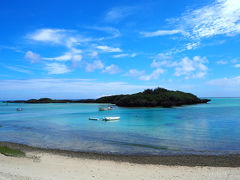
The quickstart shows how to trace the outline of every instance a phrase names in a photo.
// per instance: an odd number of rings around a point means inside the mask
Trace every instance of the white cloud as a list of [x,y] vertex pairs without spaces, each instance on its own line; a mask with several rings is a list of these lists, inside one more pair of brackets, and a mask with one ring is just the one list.
[[207,62],[208,64],[208,61],[206,57],[194,56],[193,59],[188,58],[190,57],[185,57],[180,60],[181,61],[176,61],[172,60],[172,57],[167,54],[166,54],[161,53],[156,56],[155,56],[151,65],[152,68],[164,68],[162,67],[170,68],[174,68],[175,72],[174,75],[177,76],[185,76],[186,79],[193,78],[200,78],[204,77],[207,73],[208,69],[206,65]]
[[[86,38],[76,33],[77,32],[72,30],[58,29],[40,29],[26,36],[28,37],[28,38],[37,42],[43,42],[63,46],[68,49],[65,53],[59,56],[53,57],[42,57],[41,60],[45,60],[42,62],[46,63],[46,68],[49,72],[51,74],[60,74],[65,73],[70,71],[67,65],[66,64],[54,63],[48,63],[45,61],[54,61],[59,62],[72,61],[72,67],[74,68],[78,66],[83,57],[82,54],[82,50],[78,48],[82,43],[86,43],[93,40],[91,39],[93,38]],[[30,60],[30,55],[33,56],[33,55],[29,53],[28,57]]]
[[82,55],[73,55],[72,58],[72,60],[76,62],[80,62],[82,59]]
[[159,78],[159,76],[165,72],[162,68],[158,67],[160,68],[156,68],[155,71],[154,69],[152,73],[148,74],[145,73],[145,71],[141,71],[134,69],[130,69],[128,73],[124,74],[127,76],[137,77],[139,79],[145,81],[155,80]]
[[141,34],[145,37],[152,37],[161,36],[170,35],[179,34],[183,34],[185,33],[181,30],[177,30],[177,29],[175,30],[160,30],[152,32],[140,32],[140,34]]
[[228,61],[224,60],[220,60],[215,63],[222,65],[228,64]]
[[235,64],[234,67],[239,68],[240,68],[240,64]]
[[143,75],[144,75],[145,72],[144,71],[140,71],[135,69],[130,69],[128,73],[127,72],[126,76],[139,77]]
[[96,46],[96,48],[101,50],[105,52],[121,52],[123,51],[119,48],[115,48],[107,46]]
[[113,64],[112,65],[106,66],[103,70],[102,72],[111,74],[115,74],[120,72],[119,68],[117,68],[119,67]]
[[41,58],[40,55],[35,53],[31,51],[27,51],[24,58],[28,60],[32,63],[34,63],[40,61]]
[[105,66],[102,62],[101,60],[96,60],[91,63],[88,63],[85,68],[86,71],[89,72],[94,72],[96,70],[102,70],[103,73],[114,74],[119,73],[120,71],[120,70],[117,65],[112,64],[108,66]]
[[159,53],[153,58],[163,60],[167,60],[172,59],[172,58],[171,54],[167,53]]
[[81,53],[82,51],[78,49],[74,48],[74,45],[79,45],[80,43],[80,39],[75,38],[77,37],[68,36],[65,40],[66,47],[67,47],[76,53]]
[[67,61],[80,62],[82,59],[82,55],[78,54],[70,53],[72,52],[68,52],[62,55],[57,57],[47,58],[46,57],[41,59],[45,60],[56,61],[63,62]]
[[88,63],[86,67],[86,71],[88,72],[92,72],[98,69],[103,69],[104,67],[104,63],[103,65],[102,61],[98,60],[96,60],[92,63]]
[[204,64],[208,62],[206,58],[204,57],[196,56],[191,60],[190,58],[186,57],[181,60],[181,61],[176,64],[175,73],[174,75],[177,76],[185,76],[186,79],[191,78],[200,78],[204,77],[207,73],[208,67]]
[[[167,19],[174,28],[171,30],[161,30],[153,32],[146,32],[140,33],[147,37],[167,35],[182,34],[184,37],[184,39],[190,41],[182,47],[174,48],[169,51],[172,53],[179,53],[199,47],[201,40],[204,39],[214,37],[219,35],[232,36],[240,34],[240,0],[215,0],[211,2],[214,2],[202,7],[192,10],[188,10],[184,13],[178,18]],[[221,41],[220,44],[224,43],[224,41]]]
[[81,49],[77,49],[76,47],[80,45],[86,44],[93,41],[97,41],[100,39],[96,39],[89,37],[85,37],[80,34],[76,31],[75,30],[61,29],[50,29],[44,28],[46,29],[39,29],[32,33],[28,34],[27,35],[26,37],[31,40],[38,42],[42,42],[50,44],[59,45],[64,46],[70,50],[74,53],[80,53],[82,52]]
[[177,67],[176,70],[175,74],[176,76],[187,75],[196,70],[195,69],[195,68],[193,64],[193,61],[191,60],[187,57],[186,57],[182,59],[179,64],[180,67]]
[[225,87],[233,87],[240,86],[240,76],[235,76],[237,77],[227,78],[226,77],[224,78],[214,79],[207,82],[208,85],[218,86]]
[[124,53],[122,54],[118,54],[113,56],[114,58],[118,58],[131,57],[132,58],[136,56],[136,53],[128,54],[129,53]]
[[92,26],[94,27],[89,27],[90,29],[94,29],[94,30],[106,32],[106,33],[111,34],[111,37],[105,37],[101,39],[106,39],[115,38],[119,37],[121,33],[120,32],[118,29],[111,27],[108,26],[104,27]]
[[27,36],[31,39],[36,41],[45,42],[58,43],[62,43],[62,42],[66,35],[66,30],[62,29],[40,29],[35,32]]
[[27,39],[28,38],[37,42],[41,42],[48,43],[56,44],[64,46],[69,49],[72,53],[78,54],[82,52],[82,50],[81,49],[77,49],[76,46],[77,46],[84,42],[88,42],[94,40],[91,38],[87,38],[83,37],[75,32],[75,31],[63,29],[39,29],[34,32],[30,34],[27,35]]
[[158,61],[154,59],[151,65],[151,67],[156,68],[160,67],[165,66],[171,65],[170,61],[166,60],[158,60]]
[[20,66],[6,66],[8,65],[4,66],[6,68],[10,70],[11,70],[22,73],[31,74],[32,74],[32,71],[29,70],[24,67]]
[[156,57],[155,55],[153,62],[152,61],[151,67],[156,68],[163,67],[161,66],[170,67],[176,66],[176,62],[172,61],[172,56],[168,55],[170,54],[164,53],[159,53]]
[[224,65],[229,64],[234,64],[234,67],[236,67],[240,66],[240,63],[239,65],[235,63],[238,63],[238,60],[236,58],[234,59],[226,61],[228,60],[222,60],[216,61],[216,64]]
[[186,49],[189,50],[197,48],[200,44],[200,42],[195,42],[191,43],[187,43],[186,45]]
[[96,51],[92,51],[92,52],[88,54],[91,58],[97,58],[98,56],[98,52]]
[[68,61],[72,59],[73,57],[73,55],[72,54],[68,52],[69,53],[66,53],[61,56],[49,58],[44,57],[46,58],[42,58],[42,59],[47,60],[62,61]]
[[154,70],[151,74],[147,75],[142,75],[138,78],[141,80],[147,81],[151,80],[155,79],[154,80],[158,79],[160,75],[164,73],[164,70],[162,68],[158,68]]
[[46,67],[45,68],[48,72],[50,74],[62,74],[70,72],[70,71],[66,65],[65,64],[57,63],[46,63]]
[[132,69],[125,75],[130,76],[137,77],[141,80],[147,81],[160,78],[158,77],[165,72],[164,68],[174,68],[175,72],[174,75],[177,76],[185,76],[186,79],[193,78],[200,78],[204,77],[207,73],[208,69],[206,65],[205,64],[209,61],[204,57],[196,56],[191,59],[187,57],[184,58],[179,61],[172,61],[172,57],[166,54],[161,53],[156,56],[151,65],[152,68],[155,68],[151,74],[145,74],[145,71],[139,71],[135,69]]
[[132,53],[131,55],[130,53],[130,57],[136,57],[137,54],[136,53]]
[[72,60],[72,67],[75,68],[78,66],[82,59],[82,55],[73,55]]
[[[68,50],[67,52],[62,55],[55,57],[42,57],[41,60],[54,61],[62,62],[67,61],[72,61],[73,68],[74,67],[76,67],[78,62],[82,61],[82,50],[77,48],[77,46],[83,42],[86,42],[91,41],[91,38],[84,38],[79,35],[73,34],[74,31],[67,30],[63,29],[40,29],[30,34],[27,37],[32,40],[39,42],[51,43],[56,44],[63,46],[65,46]],[[52,74],[61,74],[61,72],[66,73],[64,72],[69,72],[69,71],[66,65],[62,64],[55,64],[56,66],[55,71],[53,66],[54,66],[53,62],[52,64],[47,63],[46,65],[47,69],[54,69],[48,71]],[[25,58],[32,60],[31,61],[31,62],[35,62],[40,59],[40,55],[38,55],[30,51],[29,50],[25,56]]]
[[117,22],[130,15],[133,14],[136,8],[134,7],[116,7],[114,8],[113,8],[106,13],[105,17],[105,21],[112,22]]
[[218,35],[232,35],[239,34],[240,32],[240,1],[238,0],[216,0],[213,4],[205,6],[196,10],[185,13],[179,20],[180,26],[182,28],[189,33],[192,38],[206,38]]

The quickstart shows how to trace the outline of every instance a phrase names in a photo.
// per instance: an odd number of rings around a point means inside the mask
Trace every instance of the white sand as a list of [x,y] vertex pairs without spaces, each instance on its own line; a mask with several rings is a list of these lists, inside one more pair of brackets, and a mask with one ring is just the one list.
[[63,156],[44,153],[38,154],[28,154],[28,157],[36,155],[40,158],[23,158],[7,157],[0,154],[0,180],[49,180],[76,180],[100,179],[105,180],[148,180],[173,179],[227,179],[225,180],[234,179],[240,179],[240,168],[198,167],[171,166],[153,165],[145,165],[122,162],[118,162],[101,160],[95,160],[76,158],[71,158]]

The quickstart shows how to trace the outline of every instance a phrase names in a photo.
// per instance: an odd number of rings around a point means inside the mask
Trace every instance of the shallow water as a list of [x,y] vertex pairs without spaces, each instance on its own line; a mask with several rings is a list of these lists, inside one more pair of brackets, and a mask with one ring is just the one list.
[[[116,107],[111,111],[98,111],[99,104],[19,104],[8,104],[0,103],[0,136],[0,141],[6,141],[20,143],[39,147],[65,149],[69,150],[105,153],[130,154],[146,154],[150,155],[171,154],[231,154],[240,153],[240,98],[212,98],[211,103],[172,108],[122,108]],[[101,118],[105,116],[121,116],[120,121],[109,122],[88,120],[89,117],[96,117]],[[23,111],[15,111],[18,107],[23,108]]]

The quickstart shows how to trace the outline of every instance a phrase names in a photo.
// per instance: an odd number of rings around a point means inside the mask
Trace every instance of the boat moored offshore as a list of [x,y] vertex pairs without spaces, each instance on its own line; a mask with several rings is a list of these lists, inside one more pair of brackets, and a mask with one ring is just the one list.
[[87,119],[92,120],[96,120],[96,121],[100,119],[98,118],[90,117]]
[[106,121],[110,121],[119,120],[121,118],[119,117],[103,117],[103,119],[101,120]]
[[22,111],[24,109],[20,108],[17,108],[16,111]]
[[109,107],[99,107],[99,111],[102,111],[113,110],[113,107],[111,106],[107,106]]

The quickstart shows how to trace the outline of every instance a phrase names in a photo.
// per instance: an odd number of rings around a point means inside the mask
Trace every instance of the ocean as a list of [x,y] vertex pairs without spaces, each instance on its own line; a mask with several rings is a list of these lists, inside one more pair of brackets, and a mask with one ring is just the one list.
[[[168,155],[187,154],[212,155],[235,154],[240,154],[240,98],[209,98],[212,100],[207,104],[202,104],[168,108],[126,108],[114,106],[114,109],[110,111],[98,111],[98,107],[102,104],[85,104],[79,103],[73,104],[69,103],[59,104],[26,104],[10,103],[7,105],[4,103],[0,103],[0,141],[5,141],[24,144],[38,147],[87,152],[106,153],[136,155]],[[119,116],[122,118],[118,121],[106,122],[101,120],[97,121],[88,120],[89,117],[94,117],[101,118],[108,116]],[[17,108],[22,108],[24,111],[16,111]]]

